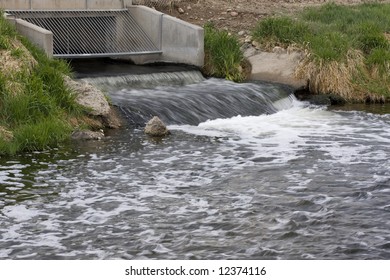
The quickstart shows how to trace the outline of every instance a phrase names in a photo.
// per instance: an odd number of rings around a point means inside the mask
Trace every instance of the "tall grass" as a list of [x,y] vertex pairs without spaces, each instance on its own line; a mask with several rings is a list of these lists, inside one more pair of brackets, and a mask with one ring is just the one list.
[[[70,74],[70,66],[63,61],[48,58],[45,53],[33,45],[26,39],[19,36],[10,24],[4,20],[0,14],[0,50],[11,59],[12,58],[18,66],[10,69],[3,65],[0,75],[0,126],[2,130],[10,132],[8,137],[2,137],[0,132],[0,154],[11,154],[22,151],[42,150],[54,146],[68,138],[72,129],[70,119],[81,115],[81,108],[75,101],[76,96],[66,87],[63,77]],[[22,42],[24,47],[16,48],[14,42]]]
[[[308,71],[313,71],[318,75],[329,78],[320,81],[326,85],[320,85],[318,81],[309,80],[312,90],[319,91],[326,89],[343,95],[352,101],[362,101],[368,98],[380,100],[384,98],[390,99],[389,59],[390,55],[390,4],[371,3],[352,6],[344,6],[331,3],[318,7],[313,7],[305,9],[294,18],[279,17],[266,19],[258,23],[253,33],[255,39],[262,43],[266,47],[278,45],[285,46],[293,44],[308,52],[310,58],[301,65],[304,69],[298,69],[299,77],[312,79],[315,75]],[[343,79],[326,71],[342,74],[337,68],[349,72],[344,74],[349,79],[348,88],[341,88],[338,80]],[[354,62],[350,61],[353,57],[358,59]]]
[[64,120],[64,116],[53,116],[53,115],[46,118],[42,118],[39,122],[24,123],[16,127],[13,133],[13,139],[10,143],[0,138],[0,150],[4,154],[14,154],[21,151],[32,151],[43,150],[52,147],[54,147],[67,140],[72,130],[71,125]]
[[0,8],[0,50],[5,50],[10,48],[11,46],[10,42],[10,38],[17,36],[17,33],[13,26],[9,24],[3,15],[3,12]]
[[244,62],[244,58],[240,48],[239,42],[237,38],[228,34],[228,32],[216,29],[213,25],[207,23],[204,27],[205,35],[204,44],[206,56],[205,63],[204,72],[208,75],[223,78],[234,81],[241,81],[245,78],[242,69],[242,65]]

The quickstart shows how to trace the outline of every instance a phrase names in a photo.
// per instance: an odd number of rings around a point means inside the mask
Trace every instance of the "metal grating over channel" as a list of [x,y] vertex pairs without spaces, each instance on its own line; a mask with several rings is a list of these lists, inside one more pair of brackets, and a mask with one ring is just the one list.
[[50,31],[53,33],[53,56],[64,58],[95,57],[104,57],[149,54],[162,53],[158,46],[159,42],[155,43],[151,40],[136,21],[128,10],[110,10],[106,11],[98,10],[67,10],[57,11],[17,10],[13,11],[7,10],[7,13]]

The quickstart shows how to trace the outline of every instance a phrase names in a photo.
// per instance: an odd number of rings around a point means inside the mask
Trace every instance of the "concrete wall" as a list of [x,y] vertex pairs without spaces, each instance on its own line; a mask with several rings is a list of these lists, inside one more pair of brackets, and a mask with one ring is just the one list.
[[165,14],[156,11],[150,8],[142,6],[132,6],[128,8],[138,23],[150,37],[157,47],[161,47],[162,51],[162,55],[151,55],[143,56],[143,55],[131,58],[135,63],[140,64],[158,62],[168,62],[189,64],[202,67],[204,63],[204,33],[203,28],[183,21]]
[[44,50],[50,58],[53,54],[53,34],[52,32],[30,23],[21,19],[16,19],[11,16],[5,15],[8,20],[13,24],[14,24],[16,28],[20,34],[26,37],[33,43]]
[[0,0],[0,8],[5,9],[30,9],[30,4],[31,0]]
[[[159,62],[168,62],[188,64],[202,67],[204,63],[204,32],[201,27],[191,24],[144,6],[132,6],[130,0],[88,0],[89,7],[99,7],[99,9],[111,9],[127,7],[143,30],[147,33],[155,45],[162,50],[162,54],[134,55],[129,58],[137,64],[141,64]],[[49,55],[53,55],[53,35],[51,32],[20,20],[14,20],[19,32],[44,49]],[[70,7],[81,9],[85,9],[85,4],[87,0],[31,0],[33,4],[40,5],[32,7],[35,9],[66,9]],[[1,0],[0,4],[8,3],[17,5],[28,4],[30,0]],[[9,6],[4,8],[15,9]],[[24,10],[29,8],[20,8]],[[84,6],[80,4],[84,2]]]
[[150,38],[156,47],[161,47],[161,43],[162,33],[161,35],[162,27],[163,13],[157,11],[143,6],[128,6],[127,8],[130,12],[136,21]]
[[164,61],[171,61],[173,62],[178,61],[181,63],[190,64],[202,67],[204,63],[204,30],[200,27],[183,21],[174,17],[167,15],[163,15],[162,38],[162,48]]
[[23,10],[32,9],[40,10],[47,9],[54,9],[52,10],[61,9],[118,9],[122,8],[126,5],[131,5],[133,1],[129,0],[0,0],[0,8],[7,9],[19,9]]

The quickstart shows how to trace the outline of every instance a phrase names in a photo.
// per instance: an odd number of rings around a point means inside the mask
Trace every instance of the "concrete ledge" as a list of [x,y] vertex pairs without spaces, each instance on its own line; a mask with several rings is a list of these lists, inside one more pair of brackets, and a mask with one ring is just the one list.
[[45,51],[45,52],[50,58],[53,54],[53,34],[51,31],[47,30],[21,19],[16,19],[13,17],[6,14],[7,20],[14,24],[18,32],[22,35],[26,37],[33,43]]
[[295,89],[305,88],[307,81],[305,80],[296,78],[295,71],[303,57],[303,54],[298,52],[293,52],[289,53],[283,49],[279,50],[275,48],[275,52],[263,52],[252,49],[248,50],[243,55],[248,59],[252,66],[252,70],[250,79],[284,84],[289,85]]

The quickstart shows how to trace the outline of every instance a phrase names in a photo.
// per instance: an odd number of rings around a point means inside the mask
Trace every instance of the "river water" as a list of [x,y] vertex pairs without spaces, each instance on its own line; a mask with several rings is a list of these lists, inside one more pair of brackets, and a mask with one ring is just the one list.
[[[382,111],[378,113],[346,107],[336,108],[316,107],[296,100],[285,87],[261,83],[237,84],[215,79],[204,80],[191,74],[191,83],[142,89],[117,84],[109,89],[112,101],[122,105],[122,109],[129,119],[129,125],[112,132],[106,139],[84,143],[72,143],[56,149],[0,159],[0,259],[390,259],[390,114]],[[164,139],[152,139],[142,133],[142,125],[152,114],[157,114],[166,121],[172,134]]]

